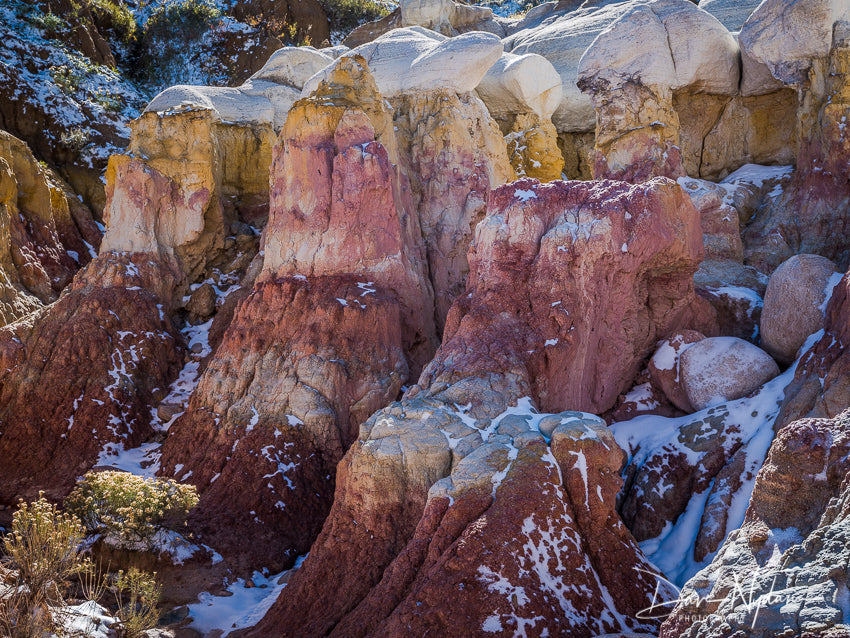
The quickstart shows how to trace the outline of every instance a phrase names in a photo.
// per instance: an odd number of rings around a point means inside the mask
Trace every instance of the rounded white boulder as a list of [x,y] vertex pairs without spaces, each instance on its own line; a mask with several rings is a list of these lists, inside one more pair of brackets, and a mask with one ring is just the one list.
[[560,76],[551,63],[542,56],[535,54],[516,55],[511,53],[504,53],[487,72],[476,89],[477,93],[494,117],[501,117],[512,114],[525,113],[535,113],[544,119],[549,120],[561,101],[562,93]]
[[693,407],[696,411],[746,396],[780,373],[778,365],[765,351],[743,340],[733,337],[712,337],[699,341],[682,352],[680,359],[681,382]]

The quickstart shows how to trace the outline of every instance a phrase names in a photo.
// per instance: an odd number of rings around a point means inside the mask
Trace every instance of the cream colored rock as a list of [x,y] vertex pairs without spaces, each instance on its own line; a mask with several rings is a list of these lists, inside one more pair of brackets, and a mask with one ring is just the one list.
[[553,116],[553,121],[559,133],[592,131],[595,125],[595,114],[589,96],[583,94],[576,85],[579,60],[598,34],[619,17],[633,4],[629,1],[614,1],[582,6],[559,12],[555,3],[547,3],[530,10],[523,20],[512,28],[512,33],[504,39],[505,49],[517,55],[535,52],[550,61],[561,77],[562,85],[562,98]]
[[799,85],[806,81],[812,59],[826,58],[832,45],[834,25],[837,21],[850,19],[850,5],[844,0],[764,0],[742,26],[739,38],[741,50],[754,60],[767,66],[774,77],[789,85]]
[[790,363],[796,356],[798,351],[809,336],[823,327],[825,307],[834,285],[838,283],[842,275],[835,271],[835,264],[827,258],[816,255],[802,254],[790,258],[777,268],[770,278],[764,298],[764,306],[761,317],[761,335],[763,348],[782,363]]
[[274,52],[264,66],[251,76],[250,80],[261,80],[290,86],[300,90],[308,79],[327,66],[337,57],[329,53],[329,49],[318,50],[311,47],[284,47]]
[[177,113],[190,110],[208,110],[213,112],[219,121],[243,124],[273,124],[275,117],[275,110],[271,101],[263,95],[249,95],[237,88],[204,86],[177,85],[166,89],[153,98],[145,109],[145,113],[152,112],[162,114]]
[[519,113],[534,113],[542,118],[549,119],[560,103],[562,95],[560,76],[549,61],[537,54],[516,55],[511,53],[504,53],[489,69],[476,89],[478,96],[483,100],[491,114],[497,118]]
[[301,90],[292,86],[256,79],[249,79],[238,88],[241,92],[249,96],[259,96],[268,99],[273,108],[274,112],[272,123],[276,131],[282,129],[292,105],[301,97]]
[[734,38],[716,18],[700,10],[687,0],[659,0],[650,4],[634,6],[601,33],[583,55],[578,67],[578,82],[605,82],[611,90],[636,80],[647,86],[662,86],[676,91],[687,87],[704,92],[731,95],[737,93],[739,80],[738,47]]
[[755,9],[761,2],[761,0],[700,0],[698,7],[712,14],[731,32],[738,32]]
[[[373,41],[355,48],[343,56],[361,55],[365,59],[381,93],[388,98],[405,93],[421,91],[447,90],[461,93],[471,91],[477,86],[488,70],[502,54],[502,44],[495,35],[478,32],[469,33],[441,41],[427,35],[416,29],[407,28],[394,30]],[[302,97],[308,96],[329,76],[332,65],[309,79],[302,90]]]
[[448,0],[400,0],[399,5],[402,26],[420,26],[439,31],[447,35],[466,26],[489,21],[493,19],[493,13],[490,8],[474,6]]
[[713,337],[701,340],[682,352],[680,359],[681,382],[693,407],[697,411],[745,396],[779,374],[779,369],[776,363],[767,353],[746,341],[733,337]]

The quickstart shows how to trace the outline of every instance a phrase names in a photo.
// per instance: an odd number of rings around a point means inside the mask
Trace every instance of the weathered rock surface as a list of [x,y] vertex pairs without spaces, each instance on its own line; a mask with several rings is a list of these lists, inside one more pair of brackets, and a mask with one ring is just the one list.
[[523,113],[533,113],[544,119],[550,119],[561,100],[561,82],[560,77],[552,64],[542,56],[535,54],[516,55],[506,52],[491,66],[475,89],[477,94],[483,100],[491,114],[496,118],[504,118]]
[[793,421],[803,418],[835,418],[850,404],[850,386],[847,372],[850,359],[847,355],[845,344],[850,343],[847,318],[848,294],[846,275],[835,287],[831,298],[827,305],[823,333],[817,337],[800,359],[794,379],[789,385],[780,415],[777,420],[777,430]]
[[753,268],[732,260],[704,260],[694,277],[697,293],[709,303],[715,312],[717,324],[716,336],[732,336],[758,344],[760,320],[768,278]]
[[[458,298],[449,315],[441,350],[403,400],[377,413],[362,426],[359,438],[339,466],[335,501],[320,537],[278,601],[252,635],[275,633],[308,635],[396,635],[401,632],[465,635],[486,631],[545,630],[583,636],[627,629],[648,629],[634,617],[655,591],[656,579],[613,511],[621,456],[600,419],[585,414],[531,415],[533,404],[548,410],[608,408],[627,385],[660,331],[673,329],[669,322],[687,322],[694,298],[689,276],[674,282],[668,274],[694,269],[701,250],[696,210],[675,183],[660,179],[639,187],[614,182],[540,184],[523,179],[493,192],[488,215],[478,226],[471,252],[467,294]],[[611,347],[617,365],[599,365],[602,358],[586,359],[586,353]],[[449,609],[446,614],[421,614],[418,604]],[[615,275],[612,281],[594,276],[598,268]],[[602,309],[617,321],[598,321]],[[336,585],[332,592],[321,584],[332,577]],[[647,333],[647,341],[631,342],[629,338]]]
[[761,339],[763,348],[781,363],[788,363],[794,360],[800,348],[809,336],[823,327],[826,303],[834,287],[843,276],[835,272],[834,265],[829,259],[815,255],[796,255],[785,262],[774,272],[767,287],[761,319]]
[[755,9],[760,4],[760,0],[700,0],[698,7],[714,15],[730,32],[736,32],[741,30],[741,28]]
[[91,260],[91,252],[100,242],[100,234],[91,217],[91,213],[75,199],[69,200],[65,184],[51,170],[38,164],[26,144],[6,132],[0,131],[0,325],[12,322],[56,299],[61,291],[70,281],[77,269]]
[[741,525],[756,474],[761,467],[773,437],[773,426],[782,402],[782,391],[794,373],[790,371],[769,382],[752,397],[729,402],[682,417],[671,419],[655,416],[643,416],[611,426],[619,444],[628,454],[620,511],[625,522],[652,561],[661,569],[669,580],[680,586],[710,561],[727,535]]
[[748,342],[732,337],[716,337],[701,340],[683,352],[680,363],[681,381],[690,402],[695,409],[699,410],[745,396],[779,374],[779,368],[773,359],[766,353]]
[[848,67],[850,63],[850,29],[847,22],[838,20],[839,14],[847,10],[842,3],[816,2],[804,3],[765,2],[753,14],[741,34],[742,48],[769,66],[773,75],[800,91],[800,104],[797,115],[799,147],[796,170],[789,186],[761,210],[744,233],[745,260],[764,272],[770,272],[792,255],[800,253],[818,254],[833,260],[842,269],[847,267],[850,256],[843,238],[850,208],[850,182],[848,178],[848,137],[844,125],[850,110]]
[[[449,38],[422,28],[403,28],[394,30],[373,41],[354,48],[343,56],[360,55],[365,59],[382,95],[388,99],[409,92],[443,90],[461,93],[473,91],[490,68],[502,56],[503,48],[498,37],[480,31]],[[305,83],[302,92],[304,97],[315,91],[321,81],[326,80],[332,70],[331,66],[316,74]]]
[[266,171],[271,160],[272,126],[229,125],[222,122],[214,110],[191,108],[174,112],[147,112],[134,122],[130,146],[125,155],[112,155],[106,177],[109,202],[105,209],[105,218],[108,228],[102,244],[102,251],[154,252],[166,259],[175,258],[184,276],[178,283],[176,294],[182,295],[187,285],[197,279],[208,263],[223,250],[225,236],[231,223],[241,220],[262,223],[268,211],[268,182]]
[[[739,80],[738,49],[735,39],[715,18],[686,0],[661,0],[648,4],[635,4],[602,31],[584,53],[578,66],[578,86],[584,92],[589,93],[597,113],[596,158],[594,176],[640,181],[652,176],[663,175],[675,178],[684,175],[679,140],[679,121],[672,102],[672,91],[684,89],[727,95],[736,94]],[[700,39],[692,38],[695,31],[700,33]]]
[[5,460],[0,503],[9,506],[21,498],[32,499],[41,488],[53,499],[67,495],[77,478],[89,470],[107,445],[136,447],[150,435],[151,407],[177,373],[182,363],[181,339],[163,309],[167,309],[175,274],[170,266],[148,256],[107,254],[91,262],[56,303],[0,330],[0,453]]
[[694,344],[706,338],[704,334],[691,330],[679,331],[661,342],[649,362],[648,367],[650,377],[653,383],[661,389],[669,400],[677,407],[686,412],[693,412],[694,408],[690,401],[682,383],[680,367],[680,360],[682,353]]
[[[183,417],[172,427],[163,452],[162,472],[197,484],[202,500],[191,522],[198,535],[239,565],[287,567],[310,547],[331,505],[336,466],[368,416],[394,399],[411,368],[421,367],[432,356],[435,345],[432,300],[425,272],[424,250],[406,180],[400,172],[391,115],[362,58],[344,58],[314,96],[295,103],[276,147],[272,170],[272,212],[266,231],[264,266],[252,293],[242,300]],[[251,553],[245,553],[244,538],[253,538]]]
[[661,636],[665,638],[679,637],[804,635],[813,637],[842,636],[849,630],[844,603],[847,584],[848,536],[848,453],[850,449],[850,414],[845,412],[831,419],[802,419],[786,425],[779,433],[757,478],[743,526],[731,534],[712,563],[684,586],[679,603],[662,627]]

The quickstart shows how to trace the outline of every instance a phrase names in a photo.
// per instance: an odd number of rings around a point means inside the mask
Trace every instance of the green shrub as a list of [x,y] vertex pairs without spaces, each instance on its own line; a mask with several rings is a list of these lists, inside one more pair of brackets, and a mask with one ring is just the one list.
[[84,149],[89,144],[90,140],[89,132],[80,127],[76,127],[64,132],[60,136],[60,142],[67,148],[78,153]]
[[43,30],[51,37],[63,31],[66,27],[65,21],[59,16],[51,12],[45,13],[36,10],[26,15],[30,23]]
[[71,514],[62,512],[41,496],[37,501],[30,503],[21,502],[14,515],[11,531],[3,541],[4,557],[3,562],[14,580],[6,595],[0,599],[0,634],[14,638],[46,635],[56,627],[51,607],[63,606],[67,580],[90,570],[92,564],[81,556],[80,550],[84,532],[79,520]]
[[67,509],[78,517],[89,534],[102,534],[127,546],[134,546],[140,542],[153,549],[157,532],[175,528],[184,523],[189,511],[199,502],[195,486],[181,484],[173,480],[160,478],[149,479],[122,472],[108,471],[96,473],[89,472],[78,483],[65,502]]
[[120,621],[120,631],[123,638],[138,638],[144,635],[144,631],[156,627],[159,617],[157,606],[162,590],[155,580],[155,574],[150,574],[131,567],[126,573],[120,570],[114,581],[114,589],[117,606],[117,615]]
[[50,69],[54,83],[64,92],[68,94],[74,94],[80,87],[83,80],[83,76],[78,70],[65,65],[60,65],[56,66],[51,66]]
[[390,9],[378,0],[319,0],[329,17],[331,32],[342,32],[346,34],[359,25],[384,17],[390,13]]
[[170,42],[175,39],[186,41],[196,39],[205,32],[221,17],[221,13],[210,0],[184,0],[180,2],[172,2],[161,5],[149,16],[144,29],[144,38],[148,40],[160,40],[164,42]]
[[96,21],[103,26],[105,30],[110,31],[119,39],[126,42],[131,40],[136,30],[136,23],[133,14],[123,2],[110,0],[83,0],[87,5]]

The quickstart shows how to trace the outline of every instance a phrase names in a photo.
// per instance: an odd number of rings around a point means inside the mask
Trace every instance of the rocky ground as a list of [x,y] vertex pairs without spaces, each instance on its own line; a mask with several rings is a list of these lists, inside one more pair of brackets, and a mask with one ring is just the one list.
[[157,572],[163,590],[160,636],[310,636],[850,636],[848,542],[850,384],[845,376],[850,254],[850,8],[844,0],[600,0],[470,5],[448,0],[373,3],[54,0],[0,0],[0,528],[8,526],[19,499],[62,502],[85,472],[112,469],[191,484],[200,497],[183,527],[144,549],[92,544],[100,558]]

